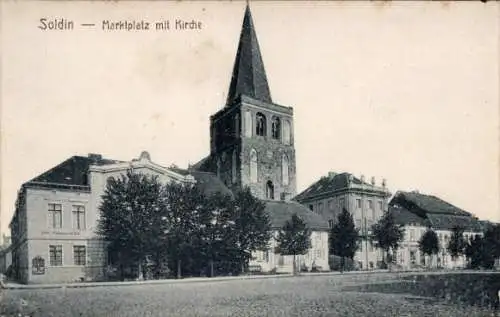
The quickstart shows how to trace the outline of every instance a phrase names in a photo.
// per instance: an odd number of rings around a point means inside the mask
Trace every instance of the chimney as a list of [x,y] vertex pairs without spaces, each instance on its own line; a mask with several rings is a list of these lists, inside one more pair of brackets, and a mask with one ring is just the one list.
[[98,161],[102,160],[102,155],[100,154],[90,153],[89,152],[88,157],[93,163],[97,163]]
[[374,186],[375,186],[375,177],[371,177],[371,185]]
[[365,181],[365,176],[363,175],[361,175],[360,179],[363,184]]
[[385,188],[386,186],[386,181],[385,177],[382,181],[382,187]]

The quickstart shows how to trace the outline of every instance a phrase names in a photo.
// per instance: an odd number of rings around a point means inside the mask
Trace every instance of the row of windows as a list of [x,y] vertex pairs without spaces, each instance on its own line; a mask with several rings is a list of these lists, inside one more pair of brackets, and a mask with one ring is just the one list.
[[[328,201],[328,207],[331,211],[336,209],[341,210],[347,207],[346,202],[344,198],[339,198],[337,201],[337,206],[335,206],[335,200],[332,199]],[[367,204],[368,208],[371,212],[371,218],[375,219],[376,215],[376,211],[373,207],[373,201],[371,200],[367,200]],[[322,214],[324,207],[324,206],[323,202],[319,202],[317,206],[317,210],[316,210],[318,214]],[[361,199],[356,199],[356,205],[357,209],[361,209],[362,205],[361,204]],[[382,201],[378,201],[378,211],[383,211],[383,203]],[[314,205],[310,204],[309,207],[310,210],[315,211]]]
[[[283,120],[283,125],[280,118],[274,115],[271,119],[271,135],[272,139],[280,140],[287,145],[291,144],[291,126],[289,120]],[[268,133],[267,132],[267,121],[266,117],[263,113],[259,112],[255,116],[255,135],[260,136],[266,137]],[[245,137],[253,137],[253,132],[252,115],[250,111],[246,111],[245,114]],[[236,125],[237,129],[235,130],[238,131],[238,123]],[[238,117],[234,118],[238,122]]]
[[[422,235],[426,232],[426,229],[410,229],[408,230],[409,234],[409,240],[413,242],[419,240]],[[441,246],[446,246],[448,242],[449,242],[451,238],[451,234],[442,233],[438,233],[438,237],[440,242],[445,244]],[[470,240],[476,235],[474,234],[467,234],[467,233],[463,235],[465,240],[465,241],[470,242]]]
[[[63,252],[62,245],[49,245],[49,260],[50,266],[63,266]],[[73,265],[82,266],[86,266],[86,246],[82,245],[73,245]]]
[[[61,229],[63,224],[63,211],[62,204],[50,203],[48,205],[49,227],[56,229]],[[72,225],[73,229],[84,230],[86,226],[85,221],[85,207],[81,205],[72,205]]]

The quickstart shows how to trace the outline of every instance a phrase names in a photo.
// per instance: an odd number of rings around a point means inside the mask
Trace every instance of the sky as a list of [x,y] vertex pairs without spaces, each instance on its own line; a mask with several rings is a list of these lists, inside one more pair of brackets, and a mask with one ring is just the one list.
[[[500,221],[499,88],[499,3],[463,2],[400,2],[383,4],[370,2],[289,2],[253,1],[251,9],[274,103],[293,107],[298,193],[330,171],[350,172],[357,176],[374,177],[379,185],[384,177],[391,192],[416,189],[423,193],[436,195],[484,219]],[[98,153],[110,159],[131,160],[147,149],[153,161],[166,166],[173,164],[186,168],[209,153],[209,116],[224,106],[245,7],[245,1],[174,2],[38,2],[1,1],[1,22],[1,174],[1,232],[7,232],[19,186],[71,156]],[[187,31],[106,31],[101,28],[103,20],[172,21],[176,19],[201,21],[203,29]],[[39,30],[40,18],[74,20],[75,30]],[[81,27],[80,23],[95,23],[96,27]]]

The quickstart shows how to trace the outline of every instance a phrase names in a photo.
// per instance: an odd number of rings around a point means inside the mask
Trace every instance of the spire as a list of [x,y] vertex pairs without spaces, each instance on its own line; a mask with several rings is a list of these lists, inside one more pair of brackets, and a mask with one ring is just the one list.
[[249,6],[247,2],[244,18],[239,41],[237,53],[233,69],[226,105],[228,105],[236,98],[242,94],[264,102],[272,102],[266,75],[251,13]]

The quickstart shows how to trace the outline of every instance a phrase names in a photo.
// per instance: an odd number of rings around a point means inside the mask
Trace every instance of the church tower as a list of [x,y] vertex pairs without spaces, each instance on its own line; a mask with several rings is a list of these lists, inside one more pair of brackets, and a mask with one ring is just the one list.
[[225,184],[233,190],[248,186],[256,197],[261,199],[288,200],[296,195],[296,169],[293,130],[293,108],[273,103],[250,9],[247,3],[226,104],[222,109],[210,117],[211,139],[210,170],[216,173]]

